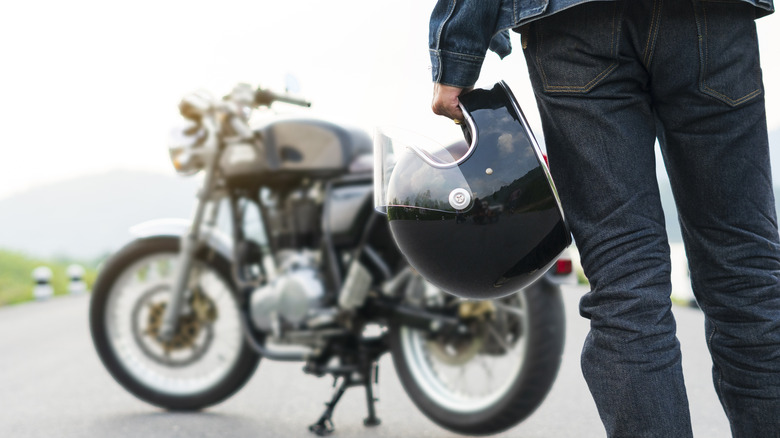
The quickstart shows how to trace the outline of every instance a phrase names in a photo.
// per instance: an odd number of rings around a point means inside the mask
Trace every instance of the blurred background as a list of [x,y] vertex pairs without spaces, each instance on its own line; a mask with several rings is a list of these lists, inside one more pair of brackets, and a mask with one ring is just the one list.
[[[179,121],[177,106],[182,94],[202,88],[220,97],[240,81],[281,91],[292,84],[291,91],[314,102],[310,111],[279,105],[278,112],[302,112],[361,127],[370,132],[378,125],[395,125],[454,137],[460,132],[451,123],[430,113],[431,82],[427,40],[428,19],[435,0],[400,0],[389,3],[376,0],[220,1],[139,0],[131,4],[90,0],[31,0],[23,2],[4,2],[0,8],[0,127],[0,290],[11,294],[0,298],[0,305],[29,298],[29,285],[24,291],[12,289],[11,275],[23,276],[28,285],[32,268],[41,264],[53,266],[55,277],[64,276],[65,266],[77,262],[88,267],[88,278],[106,255],[130,239],[126,228],[141,221],[163,217],[189,217],[199,179],[176,177],[166,153],[168,129]],[[780,169],[780,52],[771,46],[780,39],[780,16],[771,16],[758,21],[775,176]],[[541,128],[517,34],[512,34],[515,52],[502,61],[490,52],[478,85],[486,87],[503,78],[512,87],[541,143]],[[668,214],[672,241],[680,240],[675,217]],[[667,207],[672,205],[667,183],[662,175],[660,183]]]

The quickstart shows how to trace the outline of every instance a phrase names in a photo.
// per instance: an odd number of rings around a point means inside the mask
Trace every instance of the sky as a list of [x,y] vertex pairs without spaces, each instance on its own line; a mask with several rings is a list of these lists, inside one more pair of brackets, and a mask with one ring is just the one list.
[[[448,121],[430,113],[431,84],[427,40],[428,19],[435,0],[305,0],[139,1],[132,2],[28,0],[23,2],[2,2],[0,13],[0,199],[41,185],[117,169],[134,169],[173,174],[166,148],[168,130],[181,121],[176,108],[182,95],[201,88],[221,97],[239,81],[283,91],[288,77],[295,77],[299,94],[314,103],[309,111],[280,105],[275,111],[309,114],[371,130],[376,126],[392,125],[455,136],[460,131]],[[517,35],[512,35],[515,52],[503,60],[489,53],[477,86],[488,87],[500,79],[508,81],[538,137],[541,129]],[[758,20],[770,131],[780,129],[780,51],[771,45],[780,40],[780,14]],[[780,145],[772,145],[774,156],[780,155]]]

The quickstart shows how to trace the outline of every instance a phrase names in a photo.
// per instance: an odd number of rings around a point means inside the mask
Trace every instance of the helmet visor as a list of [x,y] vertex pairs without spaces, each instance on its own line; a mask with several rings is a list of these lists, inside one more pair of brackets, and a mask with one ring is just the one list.
[[375,207],[379,212],[387,213],[387,207],[411,207],[416,209],[454,213],[468,211],[473,205],[472,192],[458,164],[466,158],[471,151],[470,145],[463,141],[445,146],[429,138],[407,131],[395,128],[377,128],[374,138],[374,163]]

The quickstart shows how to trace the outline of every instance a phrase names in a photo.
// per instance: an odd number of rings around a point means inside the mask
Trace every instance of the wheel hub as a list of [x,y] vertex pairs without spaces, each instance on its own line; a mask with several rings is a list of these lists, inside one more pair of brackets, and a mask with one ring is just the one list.
[[201,331],[201,322],[194,313],[179,316],[178,327],[171,340],[166,342],[160,340],[159,334],[167,302],[150,303],[146,329],[143,333],[155,340],[167,353],[188,348],[192,348]]
[[453,366],[463,365],[467,363],[477,355],[482,349],[484,344],[485,338],[484,330],[480,327],[471,334],[454,336],[440,337],[427,341],[428,348],[433,357],[442,363]]
[[137,344],[144,354],[153,361],[170,366],[185,366],[195,362],[206,353],[213,338],[213,324],[218,318],[217,308],[212,299],[197,286],[194,287],[185,306],[186,312],[179,315],[175,332],[169,340],[163,340],[160,335],[161,328],[169,298],[169,286],[162,284],[158,284],[148,290],[137,303],[133,312],[134,328],[134,336]]

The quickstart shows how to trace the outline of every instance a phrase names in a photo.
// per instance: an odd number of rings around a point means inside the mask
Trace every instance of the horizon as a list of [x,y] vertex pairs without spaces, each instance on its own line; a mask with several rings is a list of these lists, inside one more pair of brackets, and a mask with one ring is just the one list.
[[[0,222],[6,226],[0,229],[0,249],[13,251],[40,258],[65,257],[82,260],[92,260],[118,249],[132,238],[129,228],[147,220],[166,218],[190,218],[198,185],[198,178],[144,171],[123,170],[92,175],[83,175],[68,181],[40,187],[0,200]],[[681,235],[669,181],[659,181],[667,228],[670,243],[681,242]],[[225,231],[229,229],[227,223],[220,222]],[[780,186],[775,185],[775,192],[780,194]]]

